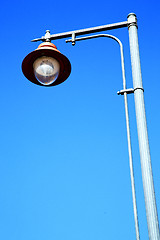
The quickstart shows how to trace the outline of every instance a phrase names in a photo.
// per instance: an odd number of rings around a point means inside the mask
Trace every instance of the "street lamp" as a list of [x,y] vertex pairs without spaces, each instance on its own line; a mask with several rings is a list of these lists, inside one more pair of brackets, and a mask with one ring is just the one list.
[[28,54],[24,59],[22,63],[22,70],[26,78],[32,82],[38,85],[49,86],[54,86],[59,84],[66,80],[69,76],[71,71],[71,65],[67,57],[66,57],[61,53],[57,49],[55,45],[49,42],[45,42],[40,44],[36,50]]
[[[127,134],[129,157],[132,192],[136,234],[137,240],[139,240],[139,231],[137,210],[134,179],[130,132],[129,121],[127,94],[134,93],[135,104],[138,135],[141,165],[142,176],[146,211],[148,230],[150,240],[160,240],[159,226],[154,187],[152,172],[150,153],[148,135],[146,118],[144,100],[144,91],[142,83],[141,69],[139,51],[137,27],[137,19],[135,14],[131,12],[128,16],[127,21],[90,28],[50,35],[50,31],[46,31],[45,36],[32,40],[33,41],[43,41],[44,43],[40,44],[39,48],[27,55],[23,61],[22,66],[22,70],[25,76],[32,82],[39,85],[50,86],[58,85],[67,79],[71,71],[71,66],[68,59],[56,49],[55,45],[50,43],[51,40],[61,39],[70,37],[72,38],[65,42],[71,42],[74,46],[76,41],[100,37],[108,37],[113,39],[118,42],[120,46],[123,83],[123,90],[119,91],[118,94],[124,95],[125,108],[126,118]],[[77,36],[100,32],[115,29],[122,28],[124,27],[128,27],[129,33],[130,48],[133,83],[133,88],[127,90],[126,85],[123,52],[123,47],[121,41],[114,36],[106,34],[101,34],[77,38]]]

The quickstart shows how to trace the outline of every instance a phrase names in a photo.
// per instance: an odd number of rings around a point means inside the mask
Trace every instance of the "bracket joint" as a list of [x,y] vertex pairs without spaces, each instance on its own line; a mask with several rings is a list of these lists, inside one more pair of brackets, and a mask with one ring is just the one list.
[[132,88],[128,89],[124,89],[117,92],[118,95],[124,95],[124,93],[130,94],[135,92],[137,89],[138,91],[138,89],[143,91],[144,93],[144,89],[140,87],[138,87],[134,89]]

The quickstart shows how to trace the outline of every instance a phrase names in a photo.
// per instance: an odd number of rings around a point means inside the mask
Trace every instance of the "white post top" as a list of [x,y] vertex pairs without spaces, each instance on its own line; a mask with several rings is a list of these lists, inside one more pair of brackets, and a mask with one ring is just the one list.
[[128,27],[132,25],[137,25],[137,18],[135,13],[131,13],[127,16],[128,22]]

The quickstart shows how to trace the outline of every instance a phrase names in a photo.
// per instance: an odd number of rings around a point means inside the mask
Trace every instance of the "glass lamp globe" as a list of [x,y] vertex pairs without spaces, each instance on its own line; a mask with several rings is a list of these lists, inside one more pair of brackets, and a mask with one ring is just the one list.
[[60,72],[60,66],[59,62],[55,59],[51,57],[43,56],[36,59],[33,64],[34,73],[36,78],[41,84],[45,85],[49,85],[53,83],[57,79]]

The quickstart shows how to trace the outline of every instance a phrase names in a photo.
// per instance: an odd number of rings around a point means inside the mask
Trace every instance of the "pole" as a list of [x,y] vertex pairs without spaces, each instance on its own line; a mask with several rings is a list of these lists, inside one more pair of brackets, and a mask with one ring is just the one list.
[[142,177],[144,194],[146,211],[147,220],[149,236],[149,240],[160,240],[160,238],[158,218],[154,188],[151,163],[149,144],[148,137],[146,118],[144,100],[141,71],[138,40],[137,27],[137,19],[135,14],[132,13],[128,15],[128,25],[129,33],[130,49],[132,69],[133,84],[134,90],[135,105],[136,113],[137,126],[139,145],[141,164]]

